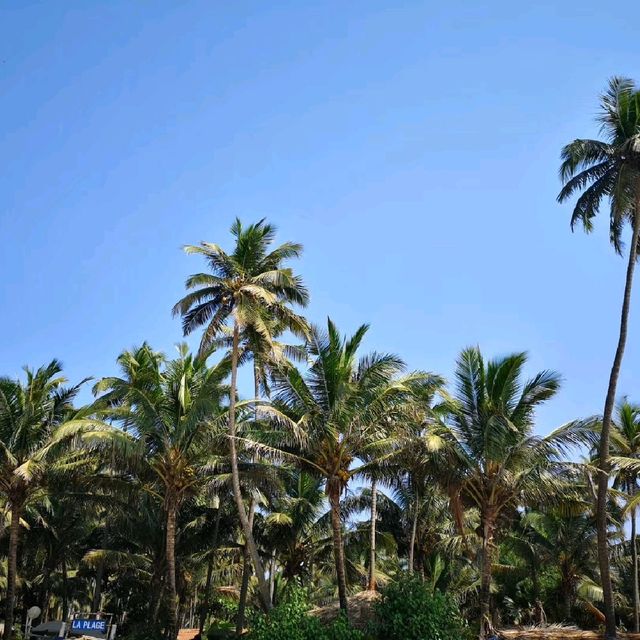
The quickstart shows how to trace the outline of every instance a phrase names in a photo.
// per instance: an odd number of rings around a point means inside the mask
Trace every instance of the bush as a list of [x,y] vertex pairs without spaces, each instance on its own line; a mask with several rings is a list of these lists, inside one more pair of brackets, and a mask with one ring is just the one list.
[[[228,596],[220,595],[210,603],[209,611],[215,620],[219,621],[235,623],[238,607],[238,601]],[[246,613],[250,613],[249,608]]]
[[361,632],[351,627],[344,616],[340,616],[329,626],[323,626],[319,620],[308,613],[310,606],[306,590],[294,586],[288,593],[284,601],[276,606],[269,614],[258,617],[255,621],[249,636],[250,640],[364,640]]
[[164,634],[158,630],[151,630],[151,631],[147,628],[135,628],[137,629],[132,629],[123,636],[123,640],[163,640]]
[[417,577],[407,576],[389,585],[382,593],[382,600],[374,606],[375,620],[372,631],[375,636],[381,640],[461,640],[471,637],[469,629],[459,612],[459,608],[451,597],[438,591],[433,591]]
[[344,614],[340,613],[336,620],[328,626],[323,629],[323,633],[318,637],[322,640],[364,640],[364,636],[362,632],[352,627]]
[[220,621],[210,625],[206,633],[206,638],[209,640],[225,640],[235,636],[235,626],[230,622]]

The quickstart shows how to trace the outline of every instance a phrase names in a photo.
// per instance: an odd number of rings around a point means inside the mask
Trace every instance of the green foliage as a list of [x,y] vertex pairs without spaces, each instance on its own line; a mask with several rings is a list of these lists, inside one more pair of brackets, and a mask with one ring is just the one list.
[[224,640],[233,637],[235,634],[235,626],[230,622],[221,621],[213,624],[209,627],[206,633],[207,640]]
[[438,591],[433,591],[417,577],[406,576],[391,584],[384,590],[382,599],[375,607],[375,620],[372,631],[376,638],[387,640],[461,640],[471,637],[470,632],[460,614],[458,606],[451,597]]
[[310,608],[307,592],[303,588],[293,587],[288,593],[285,601],[274,608],[269,615],[260,616],[255,622],[250,635],[250,640],[363,640],[363,633],[351,627],[345,617],[340,616],[331,624],[325,627],[317,618],[310,616],[308,612]]
[[318,637],[322,640],[364,640],[364,634],[359,630],[351,626],[346,616],[341,613],[332,623],[323,629],[323,633]]
[[214,599],[211,605],[211,612],[216,620],[222,623],[230,623],[234,622],[238,608],[238,602],[230,597],[222,595]]
[[164,635],[160,629],[150,630],[147,626],[143,625],[134,629],[133,629],[123,637],[123,640],[163,640]]

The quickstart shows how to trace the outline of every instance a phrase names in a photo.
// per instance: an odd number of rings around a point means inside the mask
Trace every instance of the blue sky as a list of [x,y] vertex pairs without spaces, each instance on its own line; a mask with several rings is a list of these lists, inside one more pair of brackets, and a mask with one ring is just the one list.
[[[280,238],[304,242],[305,254],[297,266],[313,294],[308,316],[319,322],[329,315],[347,332],[366,321],[372,324],[366,347],[401,354],[411,367],[451,374],[456,353],[466,345],[479,344],[487,356],[528,349],[531,369],[554,368],[565,376],[562,393],[539,414],[541,433],[573,417],[600,411],[615,342],[625,263],[608,245],[605,218],[592,236],[569,232],[570,207],[555,204],[560,146],[576,137],[595,136],[596,97],[613,73],[640,78],[640,49],[637,43],[638,4],[627,0],[621,6],[591,1],[518,3],[346,2],[77,1],[37,2],[5,0],[0,8],[0,152],[0,242],[0,373],[13,375],[58,356],[71,379],[112,374],[117,353],[145,339],[168,353],[182,335],[169,310],[183,292],[184,277],[202,266],[179,247],[205,239],[228,245],[228,228],[235,215],[249,222],[265,216],[280,228]],[[619,391],[640,400],[640,301],[632,308],[631,334]]]

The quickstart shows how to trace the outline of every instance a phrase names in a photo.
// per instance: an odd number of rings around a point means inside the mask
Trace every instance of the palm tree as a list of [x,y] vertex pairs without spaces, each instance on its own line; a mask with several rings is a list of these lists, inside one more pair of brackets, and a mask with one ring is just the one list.
[[275,405],[296,421],[289,450],[302,467],[323,478],[330,505],[334,558],[340,606],[341,610],[347,610],[347,592],[340,498],[354,475],[361,474],[371,465],[352,466],[359,456],[372,460],[374,450],[386,444],[386,423],[393,410],[412,394],[412,385],[422,380],[420,375],[410,375],[403,379],[396,378],[404,370],[404,363],[395,355],[374,353],[357,359],[357,352],[369,326],[362,324],[351,338],[342,338],[334,323],[329,318],[326,332],[314,326],[307,346],[312,363],[305,375],[292,365],[277,380],[275,386]]
[[418,521],[428,484],[433,486],[443,462],[439,453],[444,444],[439,426],[441,419],[442,405],[434,405],[436,397],[448,398],[445,388],[445,380],[439,376],[431,376],[430,380],[424,385],[414,401],[406,404],[399,418],[393,435],[394,439],[392,455],[385,461],[394,480],[392,484],[401,499],[405,501],[411,522],[407,562],[408,573],[413,574],[415,566],[415,555],[418,527]]
[[482,540],[480,601],[481,605],[481,623],[480,638],[485,638],[491,629],[490,590],[494,552],[498,523],[507,511],[529,501],[545,501],[552,490],[553,480],[545,473],[557,453],[553,444],[557,434],[542,439],[534,435],[534,412],[538,406],[555,395],[559,387],[559,376],[554,372],[542,371],[526,382],[522,380],[522,371],[526,361],[526,353],[519,353],[485,363],[479,348],[466,348],[459,357],[456,369],[457,391],[451,406],[451,420],[442,435],[450,449],[450,464],[444,468],[440,480],[451,499],[455,512],[461,509],[455,503],[462,501],[477,508],[480,515],[480,536]]
[[[268,308],[261,311],[263,326],[262,332],[257,330],[255,325],[246,326],[241,330],[238,360],[238,367],[251,360],[253,370],[254,392],[254,423],[258,423],[258,402],[262,393],[268,398],[270,394],[270,383],[273,379],[275,370],[288,366],[289,359],[299,361],[305,357],[304,347],[287,344],[275,339],[287,330],[287,326],[268,315]],[[246,606],[251,568],[251,560],[248,544],[243,544],[243,572],[236,624],[239,635],[244,627]],[[233,345],[233,331],[225,327],[224,335],[215,340],[215,346],[231,349]],[[307,325],[295,323],[288,328],[300,338],[306,337]],[[256,507],[253,497],[248,504],[249,523],[253,531],[253,517]],[[269,584],[274,584],[271,576]],[[265,340],[265,333],[269,337]]]
[[[619,403],[617,407],[612,440],[612,461],[616,461],[619,465],[622,460],[631,462],[640,460],[640,407],[629,402],[625,399]],[[630,509],[631,530],[630,537],[630,543],[632,562],[633,598],[634,632],[640,632],[640,603],[638,565],[636,507],[633,503]],[[638,487],[638,470],[631,468],[617,468],[614,462],[614,471],[615,475],[614,486],[626,492],[631,500],[635,497]]]
[[571,622],[573,609],[578,596],[590,589],[591,585],[595,585],[598,577],[594,569],[594,543],[596,535],[595,520],[587,504],[583,509],[568,514],[566,508],[549,509],[545,513],[533,512],[525,514],[522,523],[530,541],[534,555],[534,561],[537,565],[557,567],[560,577],[559,586],[562,602],[564,621]]
[[11,640],[13,633],[14,611],[17,576],[17,561],[21,519],[28,505],[45,498],[53,483],[62,476],[82,467],[83,462],[89,459],[81,453],[73,453],[71,446],[73,442],[111,435],[108,427],[95,425],[90,421],[84,420],[82,412],[74,412],[72,404],[81,384],[66,388],[60,361],[54,360],[34,371],[26,368],[26,381],[4,377],[0,378],[0,488],[9,502],[10,512],[7,588],[4,639]]
[[283,491],[273,496],[270,502],[270,508],[265,520],[265,533],[275,551],[282,570],[282,577],[287,582],[300,578],[310,579],[315,553],[319,547],[318,542],[326,533],[321,517],[325,509],[325,501],[321,478],[303,471],[293,470],[285,472]]
[[168,602],[168,636],[171,640],[177,637],[176,540],[177,520],[184,503],[212,482],[211,470],[216,461],[215,451],[216,433],[211,424],[223,414],[222,401],[228,391],[221,383],[228,374],[228,361],[223,361],[215,367],[207,367],[204,361],[189,354],[185,345],[179,346],[179,358],[168,362],[144,343],[139,349],[122,353],[118,360],[124,376],[104,378],[94,386],[95,392],[104,394],[96,404],[121,423],[132,437],[122,452],[123,461],[132,461],[137,476],[144,489],[160,499],[165,513]]
[[229,255],[217,244],[202,242],[199,246],[187,245],[184,251],[204,256],[212,272],[194,274],[187,279],[186,288],[192,290],[173,307],[173,314],[182,316],[184,334],[188,335],[198,328],[205,327],[199,350],[200,357],[206,356],[225,326],[232,329],[231,360],[231,384],[229,408],[229,441],[234,497],[258,582],[262,603],[266,610],[270,608],[269,590],[261,560],[251,529],[251,524],[243,498],[240,484],[236,438],[236,412],[237,378],[241,336],[250,331],[261,336],[265,344],[273,343],[272,325],[298,332],[305,331],[306,321],[291,309],[291,304],[307,305],[308,293],[300,278],[284,265],[287,260],[298,257],[303,249],[300,244],[287,242],[275,248],[271,247],[275,238],[276,228],[262,220],[245,228],[237,218],[230,230],[236,241],[234,249]]
[[615,607],[610,572],[606,508],[610,468],[610,433],[618,380],[626,343],[631,294],[640,234],[640,93],[633,80],[617,77],[610,80],[608,89],[600,100],[600,121],[605,140],[576,139],[563,148],[560,175],[564,185],[557,199],[562,202],[577,193],[581,193],[575,205],[571,220],[572,228],[580,222],[587,233],[593,228],[593,218],[598,214],[603,197],[608,198],[610,205],[610,239],[616,251],[622,253],[622,232],[627,221],[632,227],[617,347],[610,374],[603,414],[598,463],[598,499],[597,504],[598,554],[604,597],[607,640],[616,638]]

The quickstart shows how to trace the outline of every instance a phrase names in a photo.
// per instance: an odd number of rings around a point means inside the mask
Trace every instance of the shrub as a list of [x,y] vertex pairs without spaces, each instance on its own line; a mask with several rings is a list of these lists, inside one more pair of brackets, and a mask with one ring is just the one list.
[[344,614],[340,613],[338,617],[329,625],[323,629],[323,635],[318,636],[323,640],[364,640],[364,636],[362,632],[352,627]]
[[151,630],[147,628],[142,627],[138,628],[131,629],[123,636],[123,640],[163,640],[164,636],[162,632],[158,630]]
[[417,577],[406,576],[391,584],[383,591],[381,601],[374,606],[375,618],[372,631],[377,638],[387,640],[460,640],[471,637],[465,622],[459,612],[459,608],[451,597],[438,591],[433,591]]
[[363,636],[361,632],[351,627],[348,621],[344,616],[340,616],[331,624],[325,627],[319,620],[308,613],[310,606],[306,590],[294,586],[288,593],[284,601],[276,606],[269,614],[258,617],[254,622],[250,635],[250,640],[362,640]]
[[209,626],[206,632],[206,636],[207,640],[225,640],[235,636],[235,625],[229,622],[222,621],[218,621]]

